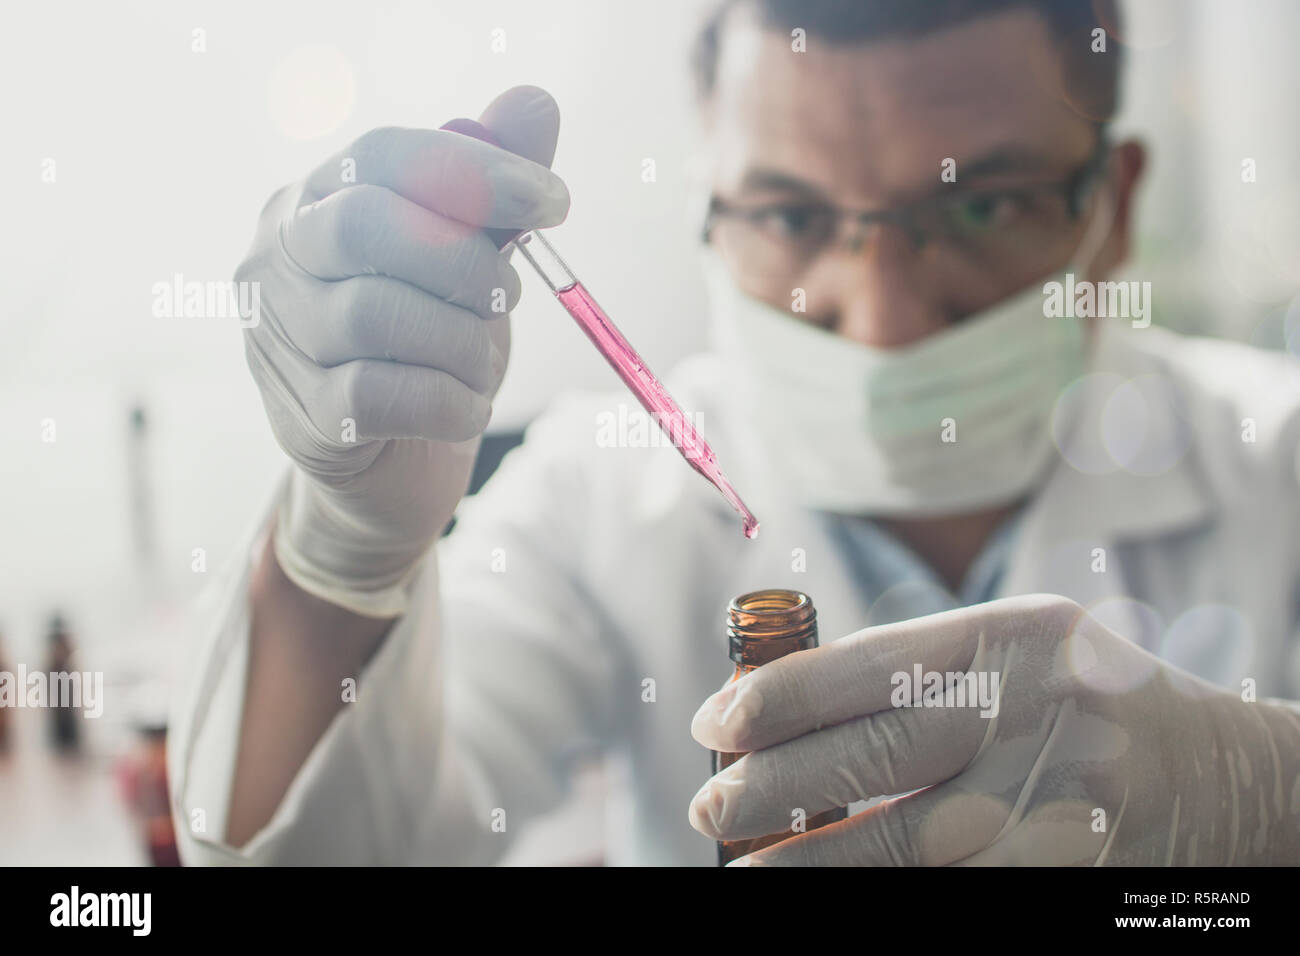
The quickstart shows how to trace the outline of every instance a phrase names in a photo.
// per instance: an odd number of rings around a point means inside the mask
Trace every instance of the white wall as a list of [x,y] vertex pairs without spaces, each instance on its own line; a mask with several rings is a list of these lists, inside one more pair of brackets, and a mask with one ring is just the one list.
[[[1136,259],[1129,271],[1134,278],[1152,280],[1158,320],[1183,330],[1281,347],[1288,310],[1290,328],[1300,328],[1300,84],[1296,45],[1300,32],[1300,4],[1290,0],[1129,0],[1125,5],[1129,59],[1124,102],[1115,130],[1140,136],[1150,148],[1150,163],[1139,206]],[[1242,182],[1243,159],[1255,160],[1257,181]]]

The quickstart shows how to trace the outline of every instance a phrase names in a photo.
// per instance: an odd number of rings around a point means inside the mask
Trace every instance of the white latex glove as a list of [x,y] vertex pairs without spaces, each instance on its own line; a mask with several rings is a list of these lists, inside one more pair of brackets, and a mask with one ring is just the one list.
[[[1113,633],[1064,597],[1035,595],[1011,598],[863,631],[765,666],[711,696],[693,719],[692,734],[705,747],[732,752],[753,751],[711,779],[690,804],[691,825],[714,839],[742,839],[789,830],[795,807],[812,814],[878,795],[904,794],[842,821],[786,840],[736,861],[740,865],[1252,864],[1300,861],[1300,708],[1286,701],[1249,702],[1179,671]],[[980,706],[957,706],[951,682],[944,707],[895,707],[891,703],[899,671],[913,677],[916,663],[925,672],[997,672],[997,716],[980,717]]]
[[505,369],[509,346],[508,312],[520,295],[519,276],[480,226],[522,229],[555,225],[567,216],[568,194],[563,182],[548,170],[558,136],[558,109],[549,95],[534,87],[516,87],[494,100],[480,119],[511,153],[455,132],[387,127],[368,132],[298,184],[276,192],[263,211],[252,247],[235,279],[260,283],[261,321],[245,331],[247,357],[278,442],[295,464],[274,534],[275,555],[287,575],[308,592],[367,616],[386,617],[404,613],[409,583],[421,558],[448,521],[467,487],[478,444]]

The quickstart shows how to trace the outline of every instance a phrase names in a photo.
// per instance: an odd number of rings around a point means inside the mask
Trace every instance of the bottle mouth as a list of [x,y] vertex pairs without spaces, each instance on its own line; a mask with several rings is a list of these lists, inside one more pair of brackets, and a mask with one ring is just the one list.
[[751,642],[792,641],[797,643],[797,649],[816,645],[817,626],[816,611],[810,598],[802,592],[783,589],[764,589],[743,594],[733,599],[728,608],[728,637],[733,659]]

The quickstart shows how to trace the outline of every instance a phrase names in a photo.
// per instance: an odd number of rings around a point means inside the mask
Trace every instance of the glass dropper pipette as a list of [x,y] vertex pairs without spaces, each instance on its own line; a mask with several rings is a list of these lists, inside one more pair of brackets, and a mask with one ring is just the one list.
[[673,443],[688,464],[714,485],[741,516],[746,537],[755,538],[759,524],[718,466],[716,456],[657,378],[542,234],[535,230],[524,233],[513,240],[517,249],[534,268],[614,370]]
[[[501,247],[511,241],[547,284],[556,297],[691,467],[709,481],[741,516],[745,536],[752,539],[758,534],[758,522],[719,467],[714,453],[664,387],[539,230],[529,230],[517,235],[508,230],[487,229]],[[443,129],[474,137],[498,147],[502,146],[487,128],[473,120],[456,119],[444,124]]]

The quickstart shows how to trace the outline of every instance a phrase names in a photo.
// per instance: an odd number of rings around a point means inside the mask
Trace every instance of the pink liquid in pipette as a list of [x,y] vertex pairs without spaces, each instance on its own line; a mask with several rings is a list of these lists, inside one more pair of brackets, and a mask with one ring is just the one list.
[[747,538],[754,539],[758,532],[758,521],[742,501],[718,466],[715,455],[656,377],[579,281],[555,293],[557,298],[583,329],[594,344],[691,466],[715,486],[743,519],[743,531]]

